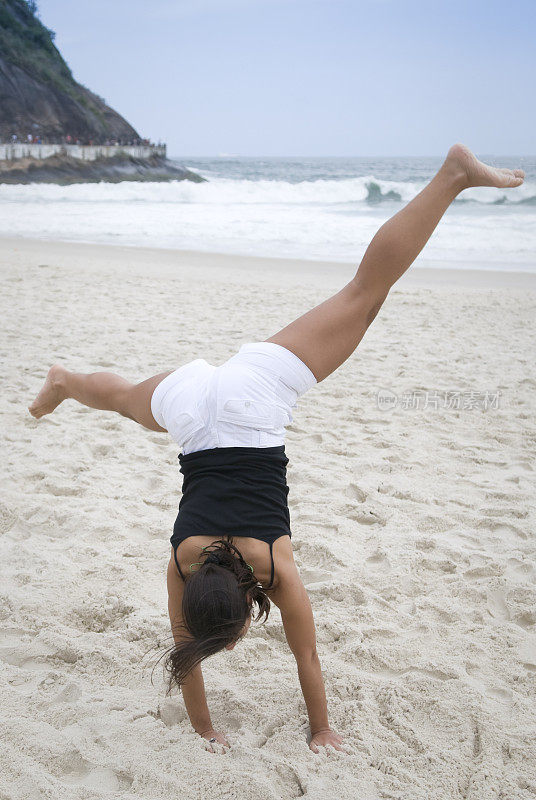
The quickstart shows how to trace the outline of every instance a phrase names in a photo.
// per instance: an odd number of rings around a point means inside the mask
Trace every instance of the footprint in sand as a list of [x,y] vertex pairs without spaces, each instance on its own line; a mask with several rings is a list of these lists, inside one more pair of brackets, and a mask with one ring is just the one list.
[[277,793],[290,799],[303,797],[306,793],[306,789],[303,786],[297,771],[288,763],[280,762],[275,764],[274,768],[276,773],[281,779],[283,783],[282,789]]
[[450,530],[453,526],[450,520],[437,516],[429,515],[425,515],[420,517],[415,527],[422,533],[434,532],[435,533],[444,533]]
[[159,435],[161,436],[150,436],[149,439],[150,442],[159,446],[167,446],[169,445],[169,441],[166,436]]
[[[320,542],[313,544],[301,540],[294,548],[299,570],[301,575],[307,571],[311,574],[313,572],[332,577],[334,574],[347,566],[344,561],[338,558],[328,546]],[[318,526],[318,538],[322,538],[324,531],[327,526]]]
[[504,499],[508,500],[510,504],[508,508],[492,507],[483,507],[480,512],[483,514],[489,515],[489,517],[514,517],[518,519],[523,519],[527,517],[529,513],[527,509],[518,509],[511,507],[511,502],[512,498],[507,495]]
[[459,676],[453,672],[446,672],[440,669],[428,668],[423,668],[415,666],[410,666],[404,669],[397,670],[385,668],[375,671],[375,674],[395,679],[406,677],[420,676],[442,682],[456,679]]
[[435,549],[437,547],[435,540],[423,538],[415,541],[415,548],[423,552],[428,552]]
[[134,607],[124,603],[120,598],[114,597],[102,597],[90,602],[86,601],[83,605],[73,609],[74,613],[78,619],[81,627],[85,630],[100,633],[102,633],[106,631],[117,623],[122,627],[124,623],[124,618],[128,616],[134,611]]
[[498,590],[490,591],[487,594],[486,606],[489,613],[493,618],[501,620],[509,620],[510,616],[504,592]]
[[154,470],[150,472],[147,471],[143,477],[143,483],[145,488],[148,493],[153,492],[162,488],[162,475],[158,471]]
[[108,767],[94,764],[84,759],[79,752],[72,752],[63,757],[57,765],[57,770],[60,780],[68,785],[82,787],[90,792],[106,793],[115,793],[125,791],[130,788],[133,782],[133,778],[125,772],[120,772]]
[[45,487],[47,491],[54,496],[60,497],[65,496],[65,497],[78,495],[80,493],[80,489],[76,486],[62,485],[57,485],[46,482]]
[[488,697],[502,701],[511,701],[513,697],[512,691],[507,687],[503,687],[496,684],[491,686],[487,679],[482,673],[478,665],[472,664],[466,664],[465,668],[467,675],[465,682],[482,694],[487,695]]
[[528,561],[524,561],[518,558],[512,557],[507,560],[507,575],[524,578],[528,581],[534,582],[536,579],[536,568]]
[[111,445],[103,444],[94,445],[92,449],[94,457],[104,457],[108,455],[112,449]]
[[50,659],[54,654],[54,650],[45,647],[43,652],[37,652],[34,642],[35,633],[20,628],[5,628],[0,630],[0,660],[7,664],[32,672],[50,671]]
[[357,484],[351,483],[346,487],[344,494],[348,497],[360,503],[364,502],[366,499],[366,494]]
[[501,565],[491,562],[491,563],[478,566],[466,570],[463,574],[465,579],[470,581],[477,580],[482,578],[499,577],[504,574],[504,569]]
[[18,519],[17,514],[13,511],[7,506],[0,502],[0,535],[6,533],[14,526]]
[[522,642],[518,645],[517,656],[525,670],[530,673],[536,673],[536,643],[528,639]]
[[[50,705],[61,704],[70,704],[74,703],[82,697],[82,692],[80,688],[76,683],[71,681],[58,692],[49,702]],[[46,686],[46,688],[50,688],[50,686]]]
[[366,559],[366,563],[370,566],[377,568],[386,567],[390,567],[390,563],[386,555],[382,551],[378,550]]
[[513,534],[516,537],[525,540],[528,538],[528,534],[523,531],[520,527],[495,519],[485,518],[478,522],[476,526],[478,528],[483,528],[489,531],[491,531],[502,536],[507,536],[511,538]]
[[386,524],[386,519],[377,513],[370,510],[354,507],[356,506],[348,505],[341,509],[340,513],[361,525],[378,525],[382,526]]
[[47,669],[48,666],[46,662],[30,656],[28,651],[32,641],[34,634],[21,628],[6,628],[0,630],[0,660],[9,665],[30,670]]
[[378,487],[378,492],[382,494],[387,494],[396,499],[404,500],[408,500],[414,502],[420,503],[424,502],[424,499],[417,496],[415,493],[398,489],[391,485],[383,484]]
[[316,583],[331,580],[333,576],[331,573],[321,570],[310,569],[306,567],[301,567],[299,571],[301,579],[305,586]]
[[143,502],[148,506],[157,508],[163,511],[171,510],[175,508],[177,504],[176,498],[170,494],[169,496],[163,496],[150,499],[148,498],[143,498]]
[[167,727],[171,727],[180,723],[187,718],[187,712],[183,705],[173,698],[168,697],[162,701],[158,709],[158,716]]
[[382,726],[393,734],[409,747],[420,754],[426,752],[426,746],[412,727],[413,711],[408,701],[406,701],[396,688],[386,687],[379,690],[376,694],[376,700],[378,707],[378,720]]
[[512,620],[520,627],[527,631],[531,631],[535,628],[536,624],[536,611],[530,610],[525,612],[513,615]]

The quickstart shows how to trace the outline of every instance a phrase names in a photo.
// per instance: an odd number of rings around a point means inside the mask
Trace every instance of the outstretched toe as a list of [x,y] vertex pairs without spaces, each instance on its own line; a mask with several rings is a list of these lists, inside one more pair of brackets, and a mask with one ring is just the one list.
[[519,169],[513,170],[505,168],[501,168],[496,171],[500,173],[504,176],[505,187],[513,187],[518,186],[522,184],[524,180],[524,171]]

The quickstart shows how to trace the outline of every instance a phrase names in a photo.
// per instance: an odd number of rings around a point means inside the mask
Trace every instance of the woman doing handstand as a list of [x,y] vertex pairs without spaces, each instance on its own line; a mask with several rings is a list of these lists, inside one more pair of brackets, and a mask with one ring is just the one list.
[[224,734],[213,729],[205,694],[200,661],[224,648],[232,649],[248,630],[255,604],[266,621],[272,601],[279,607],[286,638],[295,658],[310,725],[310,748],[315,752],[326,744],[342,750],[343,740],[329,725],[325,690],[317,649],[312,608],[293,559],[288,513],[284,436],[298,398],[337,369],[354,351],[394,285],[419,254],[452,201],[464,189],[475,186],[516,187],[523,183],[523,171],[492,168],[482,163],[463,145],[455,144],[434,178],[413,200],[379,229],[366,251],[355,276],[340,291],[263,342],[246,343],[228,361],[217,367],[200,358],[172,371],[163,372],[135,385],[112,373],[76,374],[56,365],[50,369],[44,385],[29,410],[37,419],[51,412],[68,397],[90,407],[118,412],[152,431],[168,432],[183,450],[179,458],[183,475],[183,492],[171,540],[172,550],[167,571],[170,621],[175,644],[166,661],[172,680],[182,688],[186,709],[194,729],[211,743],[229,746]]

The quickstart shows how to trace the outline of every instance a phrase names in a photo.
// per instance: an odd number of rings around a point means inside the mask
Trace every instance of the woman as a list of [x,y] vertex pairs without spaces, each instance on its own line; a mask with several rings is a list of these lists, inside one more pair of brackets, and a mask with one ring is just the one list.
[[324,685],[316,645],[314,621],[310,603],[293,559],[286,484],[285,427],[292,421],[292,409],[302,394],[335,370],[353,353],[398,278],[407,270],[426,243],[451,202],[463,190],[472,186],[516,187],[524,183],[522,170],[496,169],[483,164],[463,145],[455,144],[434,178],[411,202],[380,228],[369,246],[355,276],[339,292],[263,342],[244,344],[236,355],[217,368],[200,358],[174,371],[164,372],[134,386],[113,373],[74,374],[59,366],[51,367],[44,386],[29,409],[36,419],[51,412],[67,397],[93,408],[115,411],[153,431],[168,432],[183,450],[179,458],[184,479],[182,496],[172,538],[172,550],[167,572],[170,620],[175,643],[166,663],[171,677],[181,688],[193,728],[212,744],[229,746],[224,734],[213,729],[204,691],[201,660],[225,648],[231,650],[248,631],[255,604],[258,608],[257,619],[268,616],[271,600],[280,608],[285,635],[295,658],[311,729],[310,748],[315,752],[327,744],[342,751],[343,740],[329,725]]

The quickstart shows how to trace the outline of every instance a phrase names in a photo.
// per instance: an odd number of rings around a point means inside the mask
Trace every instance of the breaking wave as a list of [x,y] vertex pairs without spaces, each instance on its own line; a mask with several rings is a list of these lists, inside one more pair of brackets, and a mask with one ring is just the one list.
[[[146,183],[126,182],[115,184],[104,183],[63,186],[52,184],[0,185],[0,200],[6,202],[45,202],[113,203],[140,202],[182,204],[215,204],[320,205],[334,206],[360,204],[369,205],[407,203],[425,186],[427,182],[382,180],[371,175],[358,178],[293,182],[278,180],[257,180],[217,178],[198,185],[187,181],[164,183]],[[466,190],[457,198],[456,203],[484,205],[536,205],[536,184],[529,181],[514,191],[476,187]]]

